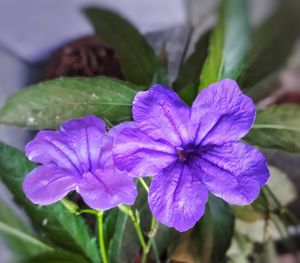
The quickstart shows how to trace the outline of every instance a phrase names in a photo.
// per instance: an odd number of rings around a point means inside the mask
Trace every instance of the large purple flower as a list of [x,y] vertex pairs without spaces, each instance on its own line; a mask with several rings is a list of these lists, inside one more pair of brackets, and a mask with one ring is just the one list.
[[112,156],[112,148],[114,136],[117,132],[115,128],[106,134],[105,124],[102,120],[94,116],[87,116],[81,119],[76,119],[68,121],[62,124],[60,131],[49,131],[51,130],[40,131],[32,141],[27,144],[26,149],[26,154],[30,160],[41,164],[25,177],[23,188],[26,195],[33,203],[44,205],[52,204],[67,195],[68,192],[75,190],[80,194],[86,203],[92,208],[100,210],[106,210],[116,206],[122,203],[127,204],[133,204],[135,200],[137,193],[135,184],[132,178],[125,172],[117,170],[114,166]]
[[269,174],[265,158],[259,151],[249,145],[238,142],[249,130],[254,122],[256,110],[252,100],[241,92],[237,83],[232,80],[225,80],[211,85],[200,93],[190,109],[172,90],[157,84],[147,91],[137,93],[133,103],[133,122],[122,130],[117,136],[113,151],[115,165],[121,170],[127,171],[134,176],[154,176],[149,191],[149,202],[150,208],[155,217],[161,222],[180,231],[184,231],[192,227],[204,213],[209,192],[232,204],[239,205],[248,205],[258,196],[261,186],[267,182]]

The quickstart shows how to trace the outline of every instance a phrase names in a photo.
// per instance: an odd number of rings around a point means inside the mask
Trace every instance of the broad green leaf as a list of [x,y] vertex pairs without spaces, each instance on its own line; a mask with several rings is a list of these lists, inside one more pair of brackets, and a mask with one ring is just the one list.
[[199,86],[199,76],[205,60],[207,53],[208,43],[210,32],[206,32],[205,34],[200,37],[195,46],[194,51],[185,61],[185,57],[180,66],[177,78],[172,85],[175,91],[179,93],[180,97],[188,104],[191,105],[198,93],[197,87]]
[[200,76],[200,86],[199,90],[201,90],[210,84],[226,78],[237,79],[240,75],[245,65],[245,58],[248,53],[251,41],[250,36],[250,28],[248,19],[247,4],[245,0],[223,0],[220,10],[219,20],[212,33],[209,45],[209,53]]
[[35,129],[56,128],[62,121],[90,114],[94,114],[111,122],[117,123],[131,118],[131,103],[137,91],[141,88],[123,81],[101,77],[96,78],[62,78],[44,82],[22,89],[8,99],[4,106],[0,111],[0,123]]
[[193,229],[180,235],[177,242],[179,244],[175,250],[171,258],[178,261],[189,258],[187,262],[204,263],[218,263],[224,260],[226,252],[230,245],[233,234],[234,222],[234,217],[230,208],[224,201],[214,196],[210,196],[205,215],[201,219]]
[[41,241],[37,239],[36,235],[31,230],[29,226],[24,224],[20,218],[5,202],[0,199],[0,211],[1,209],[0,218],[0,237],[3,237],[5,241],[13,253],[14,260],[19,261],[17,260],[28,258],[44,252],[48,252],[52,250],[52,248]]
[[[291,10],[296,4],[291,5],[291,1],[288,5],[285,0],[280,2],[282,2],[277,11],[260,26],[253,34],[253,43],[247,61],[247,65],[243,74],[240,80],[243,89],[251,87],[270,77],[285,65],[286,62],[298,37],[296,30],[298,29],[298,19],[295,20],[295,16],[298,16],[299,11]],[[261,92],[261,86],[254,90],[248,89],[247,91],[251,94]]]
[[0,177],[1,179],[12,193],[17,204],[24,208],[31,219],[35,227],[41,231],[50,240],[57,246],[82,255],[91,262],[99,262],[98,251],[95,241],[89,234],[88,228],[80,218],[73,215],[66,211],[63,206],[59,203],[49,206],[44,207],[35,205],[25,198],[22,188],[22,183],[24,176],[30,172],[35,167],[20,151],[2,143],[0,143]]
[[264,148],[272,148],[279,149],[291,152],[300,152],[300,105],[280,105],[278,106],[273,106],[269,108],[258,111],[255,122],[250,132],[244,139],[249,143]]
[[[25,261],[23,263],[69,263],[88,263],[81,255],[67,252],[65,251],[54,251],[54,252],[42,254]],[[100,262],[99,260],[97,263]]]
[[113,48],[118,56],[124,76],[126,80],[139,85],[143,85],[147,86],[151,84],[157,69],[158,64],[158,60],[154,52],[145,39],[137,30],[135,27],[122,17],[108,10],[101,9],[97,7],[98,8],[86,8],[84,11],[86,15],[94,27],[96,34]]

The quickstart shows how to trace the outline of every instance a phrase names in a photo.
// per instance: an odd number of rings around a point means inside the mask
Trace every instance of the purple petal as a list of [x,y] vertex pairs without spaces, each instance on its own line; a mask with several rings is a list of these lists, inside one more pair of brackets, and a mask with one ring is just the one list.
[[116,137],[124,128],[131,126],[132,123],[130,122],[124,122],[110,129],[107,135],[104,135],[102,142],[101,149],[101,155],[99,161],[99,167],[103,168],[107,167],[111,167],[115,165],[114,164],[112,154],[113,145]]
[[124,170],[128,172],[133,176],[152,176],[156,174],[176,160],[176,155],[175,148],[171,145],[167,144],[163,141],[155,140],[148,136],[145,132],[141,131],[137,125],[133,124],[131,126],[124,128],[116,138],[113,150],[113,154],[114,162],[116,166],[119,170]]
[[159,139],[163,139],[172,143],[173,145],[178,146],[190,140],[190,134],[187,121],[190,115],[190,109],[178,96],[174,91],[161,85],[157,84],[147,91],[138,93],[133,102],[133,117],[136,122],[141,122],[140,129],[151,135],[152,138]]
[[61,129],[67,138],[68,143],[74,150],[77,154],[80,161],[81,166],[84,166],[85,170],[96,169],[98,166],[101,150],[102,138],[106,131],[105,128],[105,123],[100,119],[95,116],[90,115],[80,119],[74,119],[66,122],[61,125]]
[[120,204],[124,204],[131,205],[134,203],[137,193],[136,186],[132,178],[128,176],[127,172],[123,172],[110,168],[100,170],[96,170],[94,173],[88,172],[83,175],[84,177],[78,185],[80,194],[87,205],[94,209],[102,210],[106,210],[117,206]]
[[80,173],[80,163],[76,154],[68,144],[65,136],[59,132],[55,131],[46,131],[40,131],[33,140],[28,143],[25,150],[27,156],[31,161],[47,165],[55,165],[62,168],[67,169],[71,171],[76,173]]
[[254,201],[259,194],[261,188],[267,181],[270,175],[267,166],[266,160],[262,154],[253,147],[242,143],[237,142],[235,143],[228,143],[221,146],[217,146],[213,148],[207,153],[200,156],[196,162],[202,179],[208,190],[215,195],[223,199],[229,203],[237,205],[247,205]]
[[25,178],[23,182],[23,189],[27,198],[32,202],[36,204],[44,205],[48,205],[53,203],[61,199],[67,195],[67,193],[75,189],[76,185],[76,177],[71,174],[65,170],[55,167],[39,166],[29,173]]
[[254,104],[252,100],[241,92],[238,85],[234,80],[227,79],[216,83],[212,84],[201,92],[197,97],[193,104],[192,108],[191,119],[192,123],[197,124],[198,128],[195,137],[195,144],[200,144],[204,145],[211,144],[221,144],[232,141],[237,141],[245,135],[247,134],[254,121],[256,112]]
[[199,179],[192,175],[191,170],[186,166],[178,163],[165,169],[165,171],[155,177],[154,178],[151,184],[149,192],[149,205],[153,214],[158,221],[170,227],[173,227],[179,231],[185,231],[193,227],[200,218],[205,213],[205,207],[208,197],[208,192],[206,188]]

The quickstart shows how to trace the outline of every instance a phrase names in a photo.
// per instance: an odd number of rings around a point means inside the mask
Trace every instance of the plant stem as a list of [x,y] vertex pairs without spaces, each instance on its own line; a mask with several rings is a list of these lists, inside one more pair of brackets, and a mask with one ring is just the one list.
[[147,184],[143,178],[139,178],[139,181],[142,185],[146,191],[147,192],[149,192],[149,188]]
[[[146,247],[147,248],[143,249],[143,254],[141,263],[145,263],[146,261],[151,248],[151,246],[152,244],[154,249],[155,245],[155,241],[154,239],[158,225],[154,217],[152,217],[150,229],[148,236],[149,238],[148,242],[146,243]],[[139,181],[146,191],[147,192],[149,192],[149,187],[143,178],[139,178]],[[159,262],[159,256],[157,255],[155,255],[158,260],[157,262]]]
[[84,214],[90,214],[98,216],[99,215],[99,211],[98,211],[91,209],[81,209],[83,210],[79,210],[77,213],[77,215]]
[[60,201],[63,206],[71,213],[73,214],[77,214],[80,209],[77,204],[65,198]]
[[146,243],[143,236],[141,228],[139,223],[139,219],[136,217],[131,209],[131,208],[121,204],[120,206],[119,204],[119,208],[121,211],[129,216],[133,224],[135,229],[140,243],[143,249],[143,252],[146,248]]
[[103,224],[103,211],[99,211],[97,214],[98,232],[98,236],[99,242],[100,252],[102,259],[103,263],[108,263],[107,256],[106,252],[104,239]]
[[150,251],[152,242],[154,242],[154,237],[156,233],[157,227],[158,225],[154,217],[152,217],[150,230],[148,235],[149,237],[149,239],[146,245],[146,249],[143,250],[143,254],[141,263],[146,263],[147,258]]

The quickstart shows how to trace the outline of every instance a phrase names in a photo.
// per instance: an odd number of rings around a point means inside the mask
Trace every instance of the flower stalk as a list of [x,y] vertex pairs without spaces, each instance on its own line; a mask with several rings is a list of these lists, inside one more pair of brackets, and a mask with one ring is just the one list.
[[152,217],[150,230],[148,234],[149,239],[148,240],[146,244],[146,248],[143,252],[142,260],[141,263],[146,263],[147,258],[151,248],[151,246],[154,241],[154,237],[155,237],[158,225],[157,222],[154,217]]
[[135,216],[134,214],[130,207],[128,207],[124,205],[119,205],[119,208],[121,211],[129,216],[133,224],[137,234],[138,238],[143,250],[144,253],[147,248],[147,245],[143,236],[143,234],[140,225],[139,218],[136,214]]
[[98,211],[97,215],[98,231],[98,236],[100,252],[103,263],[108,263],[108,261],[106,251],[104,239],[103,222],[103,216],[104,212],[102,211]]

